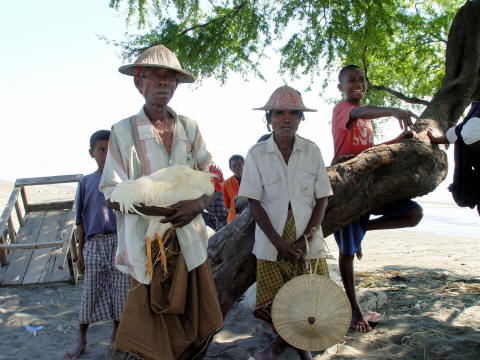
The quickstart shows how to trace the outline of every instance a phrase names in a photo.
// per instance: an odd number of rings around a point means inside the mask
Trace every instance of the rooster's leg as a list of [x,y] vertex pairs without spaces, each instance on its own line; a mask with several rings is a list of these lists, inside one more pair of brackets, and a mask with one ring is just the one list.
[[146,254],[147,258],[146,267],[150,277],[150,281],[152,281],[153,275],[153,269],[151,255],[151,249],[152,239],[151,241],[150,237],[146,236]]
[[160,259],[163,269],[166,275],[168,273],[167,268],[167,261],[163,243],[163,241],[159,234],[155,232],[155,236],[158,242],[159,247],[160,251]]

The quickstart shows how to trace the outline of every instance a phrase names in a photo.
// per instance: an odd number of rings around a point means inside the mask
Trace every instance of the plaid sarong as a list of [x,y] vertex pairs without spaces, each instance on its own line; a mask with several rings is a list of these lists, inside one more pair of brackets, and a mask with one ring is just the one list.
[[114,266],[115,255],[117,246],[117,238],[116,234],[96,234],[92,238],[85,241],[83,252],[85,264],[85,270],[83,290],[80,308],[79,321],[82,324],[90,324],[96,322],[107,320],[115,320],[120,321],[130,284],[130,277],[116,270]]
[[[297,263],[293,263],[283,259],[278,259],[276,262],[259,259],[257,259],[257,277],[256,304],[254,312],[255,316],[263,320],[271,323],[271,305],[276,294],[284,284],[295,277],[309,273],[304,260]],[[281,237],[291,243],[296,242],[296,226],[292,210],[289,208],[286,222]],[[316,274],[329,277],[328,267],[325,258],[319,258]],[[317,258],[310,261],[313,270],[317,263]]]

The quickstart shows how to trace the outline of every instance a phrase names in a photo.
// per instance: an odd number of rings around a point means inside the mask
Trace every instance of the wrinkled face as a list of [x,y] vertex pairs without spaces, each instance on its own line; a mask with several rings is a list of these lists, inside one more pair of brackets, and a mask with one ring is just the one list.
[[96,140],[93,149],[90,149],[89,152],[92,158],[94,158],[97,164],[99,169],[103,170],[105,164],[107,152],[108,152],[108,140]]
[[137,88],[143,95],[147,106],[166,106],[172,98],[178,84],[176,77],[176,72],[172,70],[161,68],[144,68],[141,75],[135,76],[134,81]]
[[230,170],[235,174],[233,175],[237,178],[241,178],[242,177],[243,169],[244,165],[241,159],[233,159],[230,163]]
[[348,69],[343,76],[341,81],[338,85],[338,89],[344,93],[347,101],[356,104],[360,103],[365,94],[367,88],[367,84],[365,75],[363,71],[356,68]]
[[281,110],[273,110],[272,113],[271,123],[272,129],[274,134],[278,136],[293,137],[296,133],[298,129],[299,124],[301,120],[301,111]]

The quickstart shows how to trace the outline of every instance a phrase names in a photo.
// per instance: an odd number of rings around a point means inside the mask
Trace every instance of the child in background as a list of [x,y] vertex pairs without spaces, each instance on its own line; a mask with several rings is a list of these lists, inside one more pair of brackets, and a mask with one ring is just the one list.
[[229,223],[235,219],[237,215],[236,207],[234,201],[237,197],[242,177],[243,169],[245,161],[244,157],[240,155],[232,155],[229,160],[229,169],[235,174],[224,182],[223,187],[223,194],[225,205],[228,211],[227,223]]
[[[332,124],[332,131],[334,142],[334,157],[332,165],[348,160],[374,145],[373,140],[374,135],[371,119],[393,116],[398,120],[403,131],[397,138],[386,142],[383,144],[392,144],[406,137],[416,137],[416,134],[408,129],[412,124],[411,117],[418,118],[412,112],[396,108],[386,107],[362,106],[362,102],[367,86],[366,78],[364,73],[357,65],[347,65],[340,70],[338,89],[345,95],[345,99],[336,104],[333,111]],[[355,253],[360,260],[362,256],[361,242],[367,230],[390,229],[416,226],[423,217],[423,212],[419,204],[409,199],[405,199],[387,205],[364,215],[358,220],[348,225],[340,231],[334,234],[335,239],[339,248],[339,267],[345,289],[352,307],[352,317],[351,328],[360,332],[370,331],[371,327],[368,321],[368,314],[363,314],[355,294],[355,285],[353,261]],[[375,219],[369,220],[370,214],[382,216]]]
[[120,272],[114,268],[114,262],[117,245],[116,226],[116,220],[114,212],[107,208],[104,196],[99,190],[99,184],[106,158],[110,134],[110,130],[101,130],[94,133],[90,139],[90,156],[95,159],[98,166],[97,171],[81,179],[76,200],[76,220],[79,249],[78,256],[78,268],[80,273],[85,273],[79,317],[79,338],[74,347],[66,351],[65,358],[72,359],[80,357],[85,350],[87,342],[86,336],[89,324],[100,321],[113,320],[113,330],[110,342],[113,344],[130,284],[129,276]]

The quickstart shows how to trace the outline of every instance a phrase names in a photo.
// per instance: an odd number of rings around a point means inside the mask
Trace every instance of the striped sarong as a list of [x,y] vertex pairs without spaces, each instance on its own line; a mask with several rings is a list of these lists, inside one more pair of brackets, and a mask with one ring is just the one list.
[[[257,259],[257,277],[256,304],[254,314],[256,317],[267,322],[272,323],[271,316],[271,305],[276,294],[281,287],[287,282],[295,277],[309,273],[304,260],[297,263],[293,263],[283,259],[278,259],[276,262],[259,259]],[[286,222],[281,237],[291,243],[296,242],[296,226],[292,210],[289,208]],[[325,258],[319,258],[316,274],[329,277],[328,268]],[[313,270],[317,263],[317,258],[310,261]]]
[[115,255],[117,246],[117,238],[116,234],[96,234],[92,238],[85,241],[83,252],[85,264],[85,271],[82,298],[80,307],[79,320],[80,324],[90,324],[96,322],[108,320],[115,320],[120,321],[130,284],[130,277],[116,270],[114,266]]

